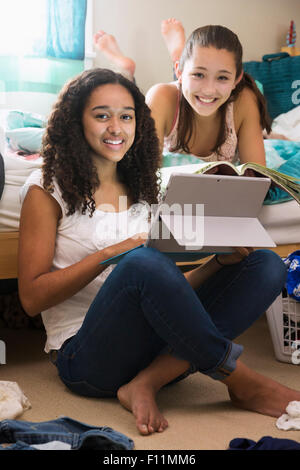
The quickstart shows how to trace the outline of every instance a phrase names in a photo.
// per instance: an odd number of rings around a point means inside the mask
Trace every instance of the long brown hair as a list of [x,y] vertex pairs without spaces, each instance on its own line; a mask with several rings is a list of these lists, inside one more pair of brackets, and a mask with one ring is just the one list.
[[50,116],[43,140],[42,152],[43,160],[43,186],[46,191],[53,192],[53,178],[56,179],[68,208],[68,215],[73,214],[77,209],[84,213],[88,210],[91,216],[95,209],[94,193],[101,183],[98,176],[90,154],[90,148],[84,136],[82,122],[82,115],[88,99],[94,89],[105,84],[119,84],[126,88],[134,99],[135,107],[136,127],[134,143],[116,167],[120,178],[127,187],[131,198],[134,204],[142,199],[150,205],[157,203],[159,196],[159,180],[156,175],[160,165],[160,158],[159,143],[155,128],[154,120],[152,118],[144,96],[135,84],[121,75],[107,69],[96,68],[84,72],[67,83],[61,92]]
[[[192,57],[195,46],[204,47],[213,47],[217,49],[224,49],[234,54],[236,69],[236,78],[239,77],[243,70],[242,62],[243,50],[242,46],[236,34],[224,26],[214,25],[210,25],[198,28],[191,34],[186,43],[179,62],[179,68],[182,72],[186,61]],[[230,102],[235,101],[242,90],[246,87],[250,88],[255,94],[260,114],[260,126],[270,132],[271,128],[271,120],[267,111],[266,100],[258,88],[255,82],[249,74],[244,73],[242,79],[233,90],[228,100],[219,109],[221,117],[221,125],[215,148],[211,151],[219,154],[220,148],[226,139],[228,130],[226,124],[226,114],[227,106]],[[195,129],[195,122],[193,110],[181,92],[177,140],[175,146],[170,150],[175,151],[182,150],[189,154],[189,143]]]

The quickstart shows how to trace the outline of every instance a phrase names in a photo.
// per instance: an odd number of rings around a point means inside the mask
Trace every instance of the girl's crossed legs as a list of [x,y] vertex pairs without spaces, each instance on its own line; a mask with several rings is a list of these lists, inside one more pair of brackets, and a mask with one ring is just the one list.
[[[138,429],[143,434],[164,430],[168,424],[157,408],[155,397],[159,389],[180,376],[185,376],[192,372],[199,371],[226,384],[232,401],[239,406],[279,417],[290,400],[300,399],[300,393],[291,391],[251,371],[238,360],[243,348],[231,341],[252,324],[268,307],[280,292],[285,280],[285,267],[279,257],[270,251],[258,250],[239,263],[223,268],[202,285],[198,292],[194,291],[178,268],[162,254],[152,248],[142,248],[127,255],[112,272],[100,290],[86,315],[83,325],[75,336],[65,343],[58,355],[57,364],[62,381],[73,391],[86,396],[107,397],[118,396],[122,405],[131,410],[135,416]],[[272,402],[270,394],[273,389],[278,397]]]

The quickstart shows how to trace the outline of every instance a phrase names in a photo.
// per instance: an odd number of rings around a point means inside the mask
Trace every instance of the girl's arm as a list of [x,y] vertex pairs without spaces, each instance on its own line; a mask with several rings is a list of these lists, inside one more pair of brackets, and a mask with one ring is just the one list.
[[239,123],[237,127],[238,147],[241,164],[249,162],[254,162],[266,166],[265,152],[262,129],[260,123],[260,115],[255,95],[249,88],[244,88],[235,104],[235,113]]
[[174,117],[176,111],[178,91],[174,84],[170,83],[171,84],[157,84],[150,88],[146,95],[146,102],[151,110],[151,115],[154,120],[157,133],[159,139],[161,152],[163,151],[164,143],[164,137],[170,133]]
[[21,212],[19,248],[19,271],[18,275],[20,299],[25,310],[30,316],[34,316],[42,311],[60,303],[77,293],[103,271],[107,267],[98,264],[102,261],[132,248],[144,242],[144,238],[138,237],[129,239],[90,255],[80,261],[66,268],[51,272],[52,262],[54,257],[57,227],[61,214],[60,206],[53,197],[38,186],[32,186],[25,198]]

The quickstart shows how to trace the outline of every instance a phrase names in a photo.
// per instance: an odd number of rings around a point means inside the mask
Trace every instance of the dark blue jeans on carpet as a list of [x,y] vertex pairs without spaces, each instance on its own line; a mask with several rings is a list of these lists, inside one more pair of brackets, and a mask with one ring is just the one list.
[[30,422],[14,420],[6,420],[0,421],[0,444],[13,444],[6,447],[0,445],[0,450],[33,450],[42,449],[41,444],[49,444],[57,442],[64,443],[69,445],[69,450],[129,450],[133,449],[134,445],[133,441],[126,436],[106,426],[100,427],[91,426],[67,417],[61,417],[55,420],[42,422]]
[[233,339],[239,336],[262,315],[280,293],[284,285],[286,277],[286,268],[280,257],[268,250],[256,250],[239,263],[222,268],[207,280],[195,291],[186,280],[179,268],[168,258],[153,248],[141,248],[126,255],[108,277],[92,303],[77,334],[65,342],[57,355],[56,363],[61,379],[69,389],[82,395],[98,397],[114,397],[119,387],[131,380],[160,354],[167,352],[177,357],[188,361],[190,365],[189,373],[198,371],[218,380],[224,380],[235,368],[237,359],[244,349],[241,345],[233,343]]

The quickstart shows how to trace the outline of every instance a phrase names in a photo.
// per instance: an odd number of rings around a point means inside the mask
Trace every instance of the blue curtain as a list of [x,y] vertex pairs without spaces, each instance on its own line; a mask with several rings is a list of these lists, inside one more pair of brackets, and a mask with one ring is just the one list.
[[48,12],[47,39],[45,55],[58,58],[82,60],[84,59],[85,44],[85,25],[87,4],[87,0],[48,0],[47,10]]

